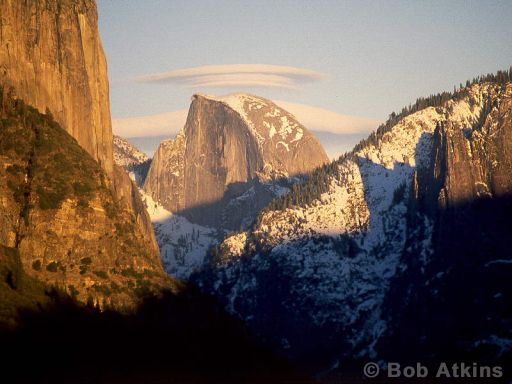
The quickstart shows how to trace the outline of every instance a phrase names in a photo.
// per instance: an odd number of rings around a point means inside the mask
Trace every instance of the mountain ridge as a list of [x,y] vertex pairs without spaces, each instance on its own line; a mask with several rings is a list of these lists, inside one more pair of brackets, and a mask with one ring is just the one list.
[[117,166],[122,167],[136,184],[139,187],[143,185],[151,163],[151,159],[144,153],[127,140],[114,134],[113,139],[114,161]]
[[[291,192],[275,200],[260,214],[251,230],[228,237],[210,256],[210,264],[191,278],[206,291],[217,295],[229,311],[245,320],[252,329],[274,346],[296,359],[308,359],[332,348],[337,349],[340,357],[353,354],[373,358],[378,357],[377,345],[380,337],[387,334],[388,322],[382,311],[390,283],[403,272],[407,264],[403,259],[412,231],[410,217],[415,211],[411,192],[418,174],[432,167],[432,150],[438,145],[435,138],[441,123],[447,121],[461,131],[462,144],[471,131],[477,136],[481,124],[512,89],[506,77],[503,81],[476,81],[454,95],[439,97],[439,106],[412,108],[387,126],[383,125],[380,130],[337,161],[316,170],[308,180],[291,188]],[[422,214],[422,237],[417,238],[418,248],[415,257],[425,261],[434,258],[440,251],[430,246],[432,233],[437,219]],[[509,124],[495,116],[495,124]],[[494,141],[489,130],[481,134]],[[506,149],[501,159],[507,168]],[[484,169],[493,169],[489,162]],[[506,186],[511,184],[500,176]],[[335,348],[336,343],[346,347]],[[286,319],[278,323],[274,319]]]

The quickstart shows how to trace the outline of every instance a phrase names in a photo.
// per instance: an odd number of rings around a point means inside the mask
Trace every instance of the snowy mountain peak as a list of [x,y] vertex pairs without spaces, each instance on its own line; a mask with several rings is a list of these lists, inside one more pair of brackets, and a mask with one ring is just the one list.
[[140,164],[148,160],[148,156],[137,148],[127,140],[119,136],[115,135],[113,136],[114,152],[114,159],[116,164],[123,167],[133,165]]
[[113,135],[113,148],[115,164],[125,169],[132,180],[136,182],[137,185],[142,185],[146,177],[151,161],[148,156],[137,148],[127,140],[119,136]]
[[239,114],[250,129],[260,145],[270,141],[276,149],[281,150],[290,151],[290,145],[296,145],[305,135],[305,129],[292,114],[281,108],[271,101],[261,97],[246,93],[236,93],[223,96],[216,96],[201,94],[194,95],[193,98],[200,97],[209,100],[222,103]]
[[[300,177],[328,161],[325,151],[315,137],[290,114],[269,101],[249,94],[237,94],[220,97],[196,94],[192,98],[187,121],[181,133],[176,139],[162,143],[156,152],[144,187],[146,192],[171,212],[181,212],[190,220],[211,226],[234,229],[250,224],[257,212],[267,204],[276,195],[271,186],[265,184],[291,177]],[[246,207],[234,214],[230,211],[234,205]]]

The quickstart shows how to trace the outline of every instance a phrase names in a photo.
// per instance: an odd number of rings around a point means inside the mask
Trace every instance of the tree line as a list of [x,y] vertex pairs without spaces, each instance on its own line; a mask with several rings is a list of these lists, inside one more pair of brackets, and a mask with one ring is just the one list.
[[[412,104],[405,107],[398,113],[392,112],[386,121],[378,127],[376,131],[372,132],[368,138],[362,140],[355,146],[353,150],[340,156],[337,160],[319,167],[310,174],[304,182],[295,184],[291,187],[290,192],[271,201],[266,208],[262,210],[256,219],[255,224],[256,229],[260,224],[263,216],[266,212],[286,209],[295,206],[303,206],[308,205],[328,191],[332,177],[338,177],[338,164],[348,158],[354,157],[357,152],[368,145],[377,145],[384,134],[389,131],[402,119],[409,115],[430,107],[440,107],[450,100],[459,100],[468,95],[470,86],[475,84],[494,83],[504,87],[506,84],[512,82],[512,66],[507,70],[500,70],[495,73],[491,73],[475,77],[471,80],[466,81],[465,86],[461,83],[458,89],[455,86],[453,92],[446,91],[425,97],[420,97]],[[487,102],[484,108],[488,111],[490,106]]]

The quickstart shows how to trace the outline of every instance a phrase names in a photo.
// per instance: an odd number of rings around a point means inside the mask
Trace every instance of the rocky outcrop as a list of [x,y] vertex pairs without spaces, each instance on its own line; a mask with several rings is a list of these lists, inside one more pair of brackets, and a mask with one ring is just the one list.
[[492,89],[484,97],[484,107],[475,126],[470,128],[458,126],[449,122],[441,126],[437,133],[438,137],[440,155],[437,159],[436,167],[445,170],[445,178],[444,185],[439,197],[444,208],[453,207],[484,197],[492,197],[497,198],[510,195],[512,188],[512,155],[510,151],[512,147],[512,86],[508,86],[504,92]]
[[37,0],[23,1],[1,0],[0,47],[0,83],[13,87],[16,95],[43,112],[47,109],[52,113],[56,121],[73,136],[84,149],[100,163],[110,177],[113,173],[112,139],[107,66],[97,27],[98,19],[96,5],[93,0],[68,1],[64,0]]
[[[134,215],[145,218],[141,222],[150,221],[145,210],[138,210],[142,205],[138,196],[128,191],[133,188],[131,182],[114,169],[112,137],[107,70],[106,62],[97,27],[97,10],[94,0],[67,1],[55,0],[16,2],[3,0],[0,4],[2,11],[0,42],[0,78],[5,94],[12,88],[15,96],[34,106],[42,112],[48,110],[59,124],[95,159],[106,172],[110,180],[106,182],[116,191],[125,191],[124,195],[131,195],[129,199],[120,198],[126,209],[132,210]],[[143,227],[142,235],[151,242],[155,239],[151,227]],[[156,243],[153,248],[156,257]]]
[[[202,222],[206,218],[219,218],[226,214],[225,209],[229,202],[245,194],[258,183],[262,183],[283,178],[303,175],[328,161],[326,154],[315,137],[291,115],[268,100],[247,94],[236,94],[220,98],[203,95],[193,96],[186,124],[182,132],[175,141],[165,141],[159,148],[154,159],[144,188],[152,197],[173,212],[181,212],[194,221]],[[219,226],[218,220],[212,220],[208,224]],[[265,197],[263,205],[270,199]]]
[[175,139],[163,141],[159,146],[152,160],[150,168],[148,172],[144,186],[144,190],[167,209],[172,212],[179,212],[185,208],[184,181],[184,160],[186,140],[184,133],[179,133]]
[[167,286],[169,282],[155,253],[158,249],[154,237],[148,238],[143,233],[152,227],[146,215],[137,215],[129,207],[133,205],[140,211],[144,212],[137,190],[122,170],[114,180],[117,194],[113,193],[108,183],[108,176],[92,157],[49,117],[41,114],[17,99],[7,111],[2,111],[2,126],[0,132],[0,205],[2,213],[0,220],[0,243],[17,251],[24,270],[33,277],[48,284],[55,285],[84,301],[91,299],[101,304],[108,303],[118,306],[129,306],[140,296],[152,290]]
[[[463,125],[449,119],[439,123],[434,133],[432,152],[432,166],[416,172],[409,209],[409,227],[415,229],[409,234],[402,258],[402,270],[392,283],[385,304],[389,328],[377,346],[380,352],[395,358],[405,358],[404,349],[409,354],[425,356],[443,351],[443,356],[467,356],[475,361],[484,359],[498,363],[510,358],[511,350],[510,346],[512,319],[505,307],[512,297],[509,281],[512,249],[512,227],[509,222],[512,212],[512,140],[512,84],[489,86],[482,94],[482,109],[472,124]],[[402,351],[393,351],[390,345],[402,345]],[[425,258],[416,256],[426,254]]]

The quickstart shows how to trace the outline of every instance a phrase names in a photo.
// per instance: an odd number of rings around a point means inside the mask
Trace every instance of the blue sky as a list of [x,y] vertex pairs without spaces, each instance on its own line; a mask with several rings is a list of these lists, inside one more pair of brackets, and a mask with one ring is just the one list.
[[[114,118],[151,115],[185,109],[190,104],[190,96],[195,92],[222,94],[233,92],[249,92],[272,99],[319,107],[341,114],[364,117],[381,121],[391,112],[411,103],[419,96],[452,89],[454,85],[480,74],[507,68],[512,64],[512,1],[502,1],[236,1],[98,0],[100,31],[109,66],[111,86],[111,110]],[[240,85],[213,87],[204,82],[183,80],[147,81],[148,76],[196,67],[231,64],[284,66],[310,71],[318,76],[292,78],[293,88],[280,87],[278,82],[272,87]]]

